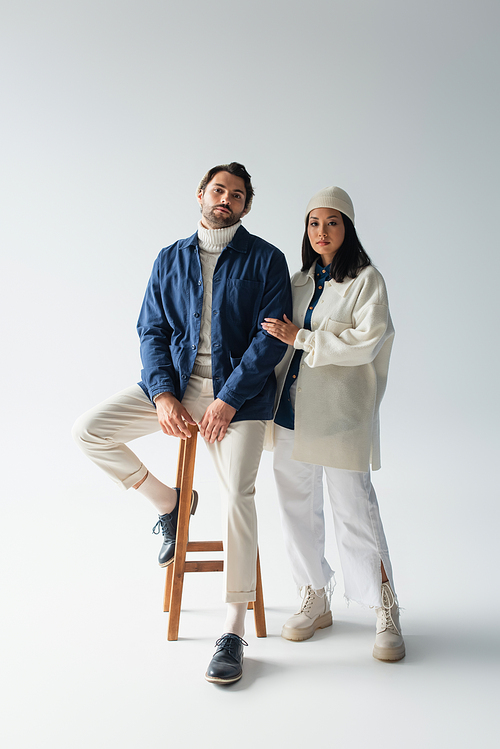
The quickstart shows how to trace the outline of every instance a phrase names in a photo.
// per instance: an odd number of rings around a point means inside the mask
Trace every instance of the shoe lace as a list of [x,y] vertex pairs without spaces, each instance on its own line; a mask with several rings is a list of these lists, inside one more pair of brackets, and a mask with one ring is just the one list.
[[236,648],[240,643],[248,647],[248,643],[237,635],[230,633],[222,635],[215,643],[217,649],[216,653],[223,649],[229,651],[234,658]]
[[152,531],[153,534],[157,535],[161,532],[162,532],[164,536],[165,534],[168,530],[169,526],[168,525],[168,521],[159,517],[159,519],[153,528]]

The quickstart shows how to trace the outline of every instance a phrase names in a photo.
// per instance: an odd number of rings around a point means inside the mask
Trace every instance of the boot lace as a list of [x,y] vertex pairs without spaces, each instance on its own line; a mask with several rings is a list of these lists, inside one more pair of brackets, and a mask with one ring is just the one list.
[[307,585],[305,590],[303,599],[300,611],[300,613],[304,613],[308,614],[313,606],[316,596],[314,591],[311,586]]
[[[310,611],[316,599],[321,598],[323,596],[318,596],[314,589],[310,585],[306,585],[304,591],[303,599],[299,613],[303,613],[308,614]],[[329,608],[334,587],[334,584],[330,581],[324,589],[324,598],[327,603],[327,608]]]
[[382,607],[378,608],[377,612],[380,617],[380,624],[379,631],[390,630],[398,634],[400,634],[392,617],[391,613],[393,606],[397,606],[395,596],[390,586],[383,583],[382,588]]

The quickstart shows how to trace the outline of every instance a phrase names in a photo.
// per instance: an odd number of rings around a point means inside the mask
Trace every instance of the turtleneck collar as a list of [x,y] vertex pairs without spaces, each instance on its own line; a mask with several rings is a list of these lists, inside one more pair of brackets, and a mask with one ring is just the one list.
[[214,251],[221,252],[233,238],[236,232],[241,225],[241,221],[237,222],[236,224],[218,229],[208,229],[204,227],[200,220],[198,223],[198,242],[200,249],[207,251]]

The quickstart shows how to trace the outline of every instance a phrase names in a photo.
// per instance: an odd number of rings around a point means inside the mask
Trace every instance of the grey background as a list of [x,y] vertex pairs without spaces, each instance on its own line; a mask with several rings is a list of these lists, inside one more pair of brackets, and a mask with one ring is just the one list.
[[[185,741],[186,746],[255,745],[260,732],[289,747],[330,738],[344,746],[465,745],[473,738],[492,747],[492,678],[498,663],[498,416],[498,65],[498,4],[487,0],[416,2],[184,2],[1,2],[0,11],[1,98],[1,203],[3,383],[2,628],[5,747],[139,747]],[[292,272],[298,268],[305,207],[313,192],[335,183],[354,198],[359,236],[386,280],[397,334],[387,393],[382,408],[382,470],[374,475],[402,604],[409,657],[396,667],[372,660],[373,612],[345,606],[331,525],[327,548],[339,582],[333,601],[337,625],[297,648],[279,639],[280,626],[297,604],[283,550],[269,455],[264,455],[257,496],[269,638],[257,641],[249,617],[246,673],[239,686],[223,693],[202,678],[225,615],[217,575],[188,578],[179,643],[166,643],[166,617],[161,613],[162,575],[155,567],[158,542],[150,533],[155,514],[135,495],[120,492],[79,454],[68,433],[78,414],[139,377],[140,365],[135,323],[153,260],[161,247],[194,232],[199,214],[194,192],[201,176],[213,163],[243,161],[252,175],[257,197],[244,225],[283,249]],[[192,525],[193,538],[216,537],[220,532],[216,481],[201,444],[197,468],[205,499]],[[137,450],[149,467],[165,481],[173,481],[177,446],[160,435],[145,439]]]

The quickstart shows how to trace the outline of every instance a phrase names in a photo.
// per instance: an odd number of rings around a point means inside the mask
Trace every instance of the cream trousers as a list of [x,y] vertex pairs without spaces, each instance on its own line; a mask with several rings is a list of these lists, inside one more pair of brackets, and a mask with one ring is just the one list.
[[[255,601],[257,540],[257,523],[254,497],[256,478],[261,456],[265,431],[265,421],[241,421],[230,424],[222,442],[206,443],[219,479],[225,520],[225,601],[234,603]],[[140,386],[134,385],[109,398],[81,416],[73,426],[73,436],[83,452],[118,484],[125,489],[132,487],[146,475],[147,469],[126,443],[140,437],[160,430],[155,408]],[[211,380],[192,375],[182,402],[195,421],[200,422],[206,409],[214,399]]]
[[344,580],[346,598],[368,606],[381,606],[381,561],[393,590],[392,568],[375,492],[371,483],[370,474],[304,463],[291,459],[294,431],[275,425],[274,470],[282,519],[285,545],[291,563],[294,580],[299,587],[310,585],[317,590],[326,586],[334,574],[325,557],[325,529],[323,491],[323,473],[326,477],[326,483],[333,514],[335,532]]

